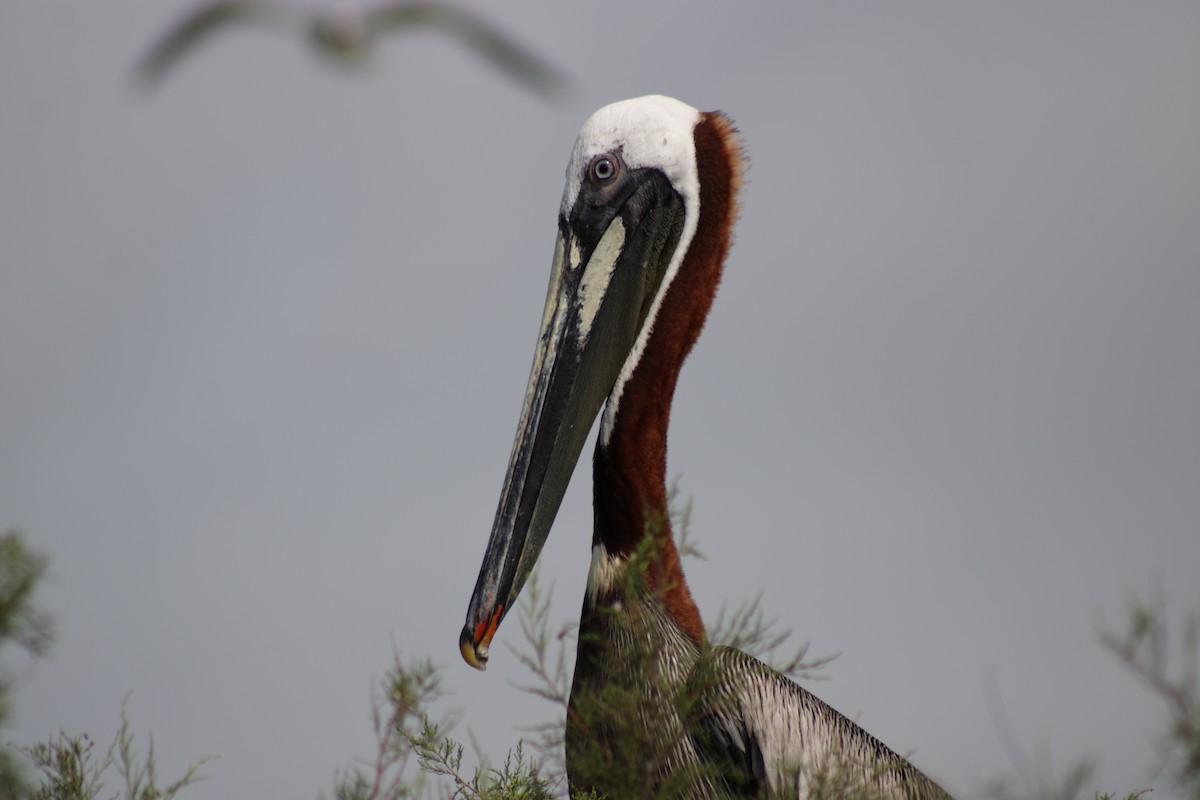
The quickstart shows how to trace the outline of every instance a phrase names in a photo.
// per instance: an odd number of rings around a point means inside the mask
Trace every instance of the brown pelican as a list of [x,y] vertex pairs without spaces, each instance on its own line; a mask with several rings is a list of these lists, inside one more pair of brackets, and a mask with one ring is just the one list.
[[699,612],[687,587],[670,531],[665,480],[666,440],[670,407],[680,367],[703,327],[729,249],[743,164],[740,142],[730,120],[718,112],[703,113],[672,98],[650,95],[601,108],[583,125],[568,166],[547,300],[526,395],[497,513],[459,643],[465,661],[482,670],[498,626],[519,594],[551,527],[591,424],[603,408],[594,460],[594,532],[567,728],[566,763],[572,793],[592,789],[608,797],[838,797],[947,798],[944,791],[900,756],[801,687],[741,651],[708,644]]

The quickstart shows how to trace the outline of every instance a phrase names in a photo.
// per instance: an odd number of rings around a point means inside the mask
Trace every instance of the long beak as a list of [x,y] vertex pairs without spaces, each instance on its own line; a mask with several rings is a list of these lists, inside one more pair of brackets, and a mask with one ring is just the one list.
[[631,171],[620,194],[601,203],[577,202],[575,208],[560,217],[551,278],[540,332],[516,437],[491,534],[460,638],[460,651],[468,664],[482,670],[487,663],[490,641],[524,585],[546,539],[591,426],[632,348],[678,241],[683,221],[683,202],[660,172]]

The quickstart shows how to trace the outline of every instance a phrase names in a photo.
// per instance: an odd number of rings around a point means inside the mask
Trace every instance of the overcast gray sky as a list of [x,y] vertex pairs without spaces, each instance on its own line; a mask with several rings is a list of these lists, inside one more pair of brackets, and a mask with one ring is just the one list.
[[[412,34],[386,41],[360,70],[331,70],[287,34],[233,29],[200,48],[150,94],[130,83],[129,65],[188,5],[147,0],[8,0],[0,9],[0,527],[19,527],[54,564],[39,599],[59,622],[53,657],[23,670],[12,738],[25,744],[65,729],[108,742],[124,695],[137,730],[151,730],[167,773],[206,753],[220,754],[189,798],[313,797],[351,757],[372,752],[367,693],[396,648],[442,662],[454,705],[496,756],[551,710],[507,685],[522,670],[501,647],[483,675],[461,664],[456,644],[502,482],[544,296],[565,165],[579,124],[603,103],[654,91],[733,116],[752,159],[737,239],[710,322],[679,383],[668,472],[694,501],[693,536],[709,558],[689,565],[691,587],[705,615],[753,595],[819,653],[842,652],[813,690],[964,797],[1014,769],[987,697],[998,695],[1019,739],[1036,758],[1101,757],[1102,788],[1121,792],[1147,785],[1162,710],[1096,643],[1102,620],[1119,621],[1127,595],[1161,585],[1177,613],[1200,602],[1200,3],[513,4],[486,13],[574,76],[577,91],[558,107],[540,101],[444,36]],[[590,552],[589,461],[584,458],[541,562],[561,621],[576,618]]]

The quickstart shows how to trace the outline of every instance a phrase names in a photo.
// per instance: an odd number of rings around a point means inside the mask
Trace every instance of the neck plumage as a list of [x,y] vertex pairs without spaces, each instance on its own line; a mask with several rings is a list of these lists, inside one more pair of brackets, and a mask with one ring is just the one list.
[[712,302],[730,243],[743,162],[735,131],[728,120],[715,112],[703,114],[694,131],[700,186],[699,219],[687,252],[654,319],[645,323],[654,325],[640,359],[619,394],[619,405],[606,443],[602,436],[594,457],[594,491],[595,525],[594,544],[601,544],[610,556],[626,558],[640,550],[648,536],[652,539],[646,572],[647,590],[660,596],[667,611],[684,632],[700,646],[704,641],[704,630],[699,611],[687,587],[672,534],[666,487],[667,431],[672,400],[682,364],[699,335]]

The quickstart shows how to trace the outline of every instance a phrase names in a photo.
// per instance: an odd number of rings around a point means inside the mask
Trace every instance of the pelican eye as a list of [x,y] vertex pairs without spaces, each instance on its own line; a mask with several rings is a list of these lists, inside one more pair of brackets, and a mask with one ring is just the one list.
[[601,154],[593,159],[589,167],[589,176],[593,182],[602,184],[612,181],[617,175],[619,171],[619,163],[614,155],[606,154]]

